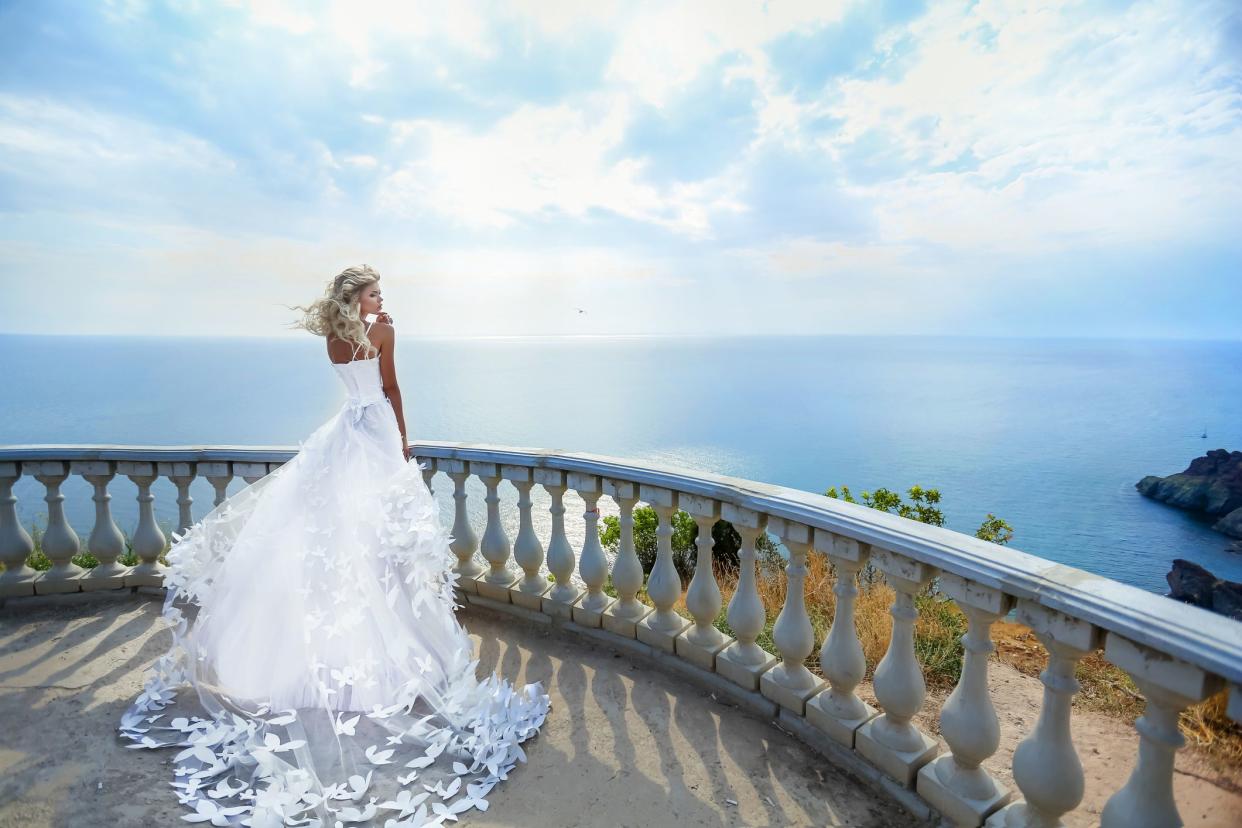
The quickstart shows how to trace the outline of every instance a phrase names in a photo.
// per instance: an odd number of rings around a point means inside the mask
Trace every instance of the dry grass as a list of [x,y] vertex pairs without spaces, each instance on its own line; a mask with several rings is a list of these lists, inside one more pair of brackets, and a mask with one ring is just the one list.
[[[955,685],[961,672],[963,650],[960,641],[968,625],[957,605],[928,593],[917,597],[919,615],[915,627],[915,647],[929,689],[947,692]],[[1083,689],[1073,699],[1076,708],[1110,715],[1131,724],[1143,713],[1144,699],[1128,676],[1097,652],[1089,653],[1078,665],[1076,675]],[[1225,716],[1226,694],[1225,690],[1182,713],[1180,727],[1189,747],[1203,754],[1219,769],[1242,769],[1242,727]],[[891,628],[890,610],[894,593],[882,580],[865,574],[856,605],[856,625],[867,663],[867,681],[887,649]],[[821,677],[818,652],[829,629],[835,607],[835,572],[825,556],[813,553],[807,559],[806,604],[816,642],[805,666]],[[997,648],[993,657],[1027,675],[1037,677],[1046,665],[1046,653],[1029,627],[1004,619],[993,626],[993,641]],[[785,599],[785,579],[778,566],[761,562],[756,583],[768,617],[757,642],[771,653],[777,651],[771,636],[773,626]],[[727,620],[727,605],[737,586],[737,571],[718,568],[717,577],[724,601],[714,625],[732,636]],[[684,592],[674,609],[688,618]]]

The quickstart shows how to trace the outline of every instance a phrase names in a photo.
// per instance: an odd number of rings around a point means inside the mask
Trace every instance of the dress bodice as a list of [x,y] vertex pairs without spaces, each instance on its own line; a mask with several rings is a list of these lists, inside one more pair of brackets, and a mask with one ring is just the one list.
[[[342,411],[351,412],[353,422],[358,423],[368,407],[386,401],[379,366],[379,354],[374,357],[363,359],[356,359],[342,363],[331,363],[344,384],[347,392],[347,399]],[[356,348],[352,356],[358,355]],[[365,330],[369,334],[370,325]]]
[[385,398],[379,368],[379,356],[368,359],[356,360],[343,363],[331,363],[345,385],[347,394],[350,402],[361,404],[381,401]]

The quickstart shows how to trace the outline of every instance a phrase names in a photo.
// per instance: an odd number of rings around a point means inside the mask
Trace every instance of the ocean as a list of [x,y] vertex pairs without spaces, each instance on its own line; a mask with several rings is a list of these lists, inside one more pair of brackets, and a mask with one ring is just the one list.
[[[1145,475],[1176,473],[1208,449],[1242,447],[1242,342],[828,336],[824,337],[578,337],[399,340],[396,356],[410,438],[583,451],[667,463],[822,493],[829,486],[903,491],[913,485],[940,489],[947,527],[972,534],[989,511],[1015,528],[1012,547],[1157,592],[1167,591],[1164,576],[1176,556],[1194,560],[1223,578],[1242,581],[1242,557],[1202,519],[1139,496],[1133,485]],[[339,408],[345,396],[317,338],[189,338],[0,335],[0,443],[296,445]],[[74,476],[64,486],[69,519],[85,543],[95,514],[88,483]],[[19,514],[28,527],[47,518],[42,486],[24,476],[15,488]],[[116,521],[128,535],[136,524],[135,486],[121,477],[110,488]],[[169,526],[176,523],[175,488],[163,479],[156,486],[158,518]],[[200,478],[192,488],[195,519],[210,510],[213,490]],[[505,483],[501,489],[509,537],[516,536],[515,491]],[[582,540],[580,501],[568,499],[571,541]],[[482,533],[482,485],[471,480],[472,513]],[[433,484],[449,519],[448,478],[438,474]],[[540,523],[546,528],[546,498],[536,486]],[[603,513],[616,513],[605,497]]]

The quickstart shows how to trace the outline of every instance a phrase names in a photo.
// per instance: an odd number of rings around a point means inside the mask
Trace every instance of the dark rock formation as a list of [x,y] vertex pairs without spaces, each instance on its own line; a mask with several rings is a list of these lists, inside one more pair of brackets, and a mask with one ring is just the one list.
[[1205,456],[1194,459],[1185,471],[1168,477],[1148,476],[1137,483],[1136,487],[1141,494],[1177,507],[1220,518],[1212,528],[1231,536],[1242,538],[1242,451],[1230,452],[1223,449],[1208,451]]
[[1242,621],[1242,583],[1217,579],[1211,572],[1200,566],[1184,559],[1175,559],[1171,570],[1166,576],[1171,590],[1169,597]]

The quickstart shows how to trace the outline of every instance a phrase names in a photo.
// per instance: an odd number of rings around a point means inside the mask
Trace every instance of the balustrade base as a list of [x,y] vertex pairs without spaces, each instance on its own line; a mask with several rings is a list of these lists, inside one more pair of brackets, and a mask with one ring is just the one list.
[[790,686],[778,680],[778,676],[783,674],[783,668],[778,664],[772,669],[762,674],[760,678],[760,692],[766,697],[798,715],[804,715],[807,700],[825,688],[827,683],[811,674],[813,680],[805,686]]
[[606,602],[594,609],[583,606],[591,597],[587,592],[572,606],[572,621],[583,626],[598,628],[602,626],[602,613],[616,603],[616,599],[608,595]]
[[31,596],[35,594],[34,583],[37,576],[32,576],[24,580],[11,579],[13,580],[0,580],[0,599],[11,597],[18,597]]
[[124,578],[124,586],[129,587],[162,587],[164,584],[164,576],[163,571],[157,574],[148,572],[146,573],[134,571],[126,574]]
[[[1032,825],[1048,825],[1045,821],[1036,821],[1029,811],[1027,804],[1023,799],[1006,805],[991,815],[984,824],[986,828],[1028,828]],[[1065,823],[1060,819],[1053,823],[1053,828],[1064,828]]]
[[552,583],[546,583],[542,590],[538,592],[525,590],[519,587],[512,590],[510,596],[511,602],[515,605],[525,608],[537,611],[541,611],[543,598],[552,587]]
[[911,751],[897,751],[880,742],[874,737],[872,732],[880,717],[876,717],[863,724],[855,734],[855,749],[882,771],[908,788],[914,788],[916,773],[939,753],[940,746],[937,741],[920,732],[917,734],[923,746]]
[[969,799],[947,787],[941,780],[940,773],[950,774],[954,769],[954,758],[947,754],[938,757],[924,766],[917,772],[916,792],[948,818],[960,826],[971,828],[982,825],[988,816],[1009,802],[1013,793],[995,784],[996,793],[990,798],[985,800]]
[[857,730],[864,724],[878,715],[878,710],[863,702],[864,715],[854,719],[842,719],[827,710],[828,691],[824,691],[809,699],[806,704],[805,715],[809,721],[835,741],[848,748],[855,748]]
[[90,575],[81,579],[80,583],[82,591],[90,591],[123,588],[126,584],[126,579],[130,573],[125,569],[108,575],[97,574],[93,568]]
[[465,602],[474,607],[481,607],[510,616],[515,616],[540,625],[548,626],[552,625],[552,618],[535,610],[530,610],[519,606],[515,606],[505,602],[493,600],[477,594],[467,594]]
[[690,621],[682,619],[683,622],[672,629],[656,628],[651,625],[655,617],[654,611],[636,624],[636,631],[638,640],[651,646],[669,653],[675,653],[676,647],[675,642],[678,635],[690,626]]
[[33,581],[35,595],[41,595],[71,593],[82,591],[81,582],[88,571],[67,576],[63,576],[52,579],[47,579],[41,575]]
[[515,574],[511,580],[488,580],[489,572],[474,578],[475,592],[484,597],[504,603],[509,603],[511,594],[519,580]]
[[541,610],[546,614],[565,620],[573,620],[573,604],[581,598],[585,590],[578,589],[564,599],[560,599],[552,597],[553,588],[541,598]]
[[736,684],[750,691],[758,691],[759,687],[760,677],[774,666],[780,660],[775,656],[765,652],[765,660],[757,664],[736,660],[734,644],[738,642],[731,642],[716,655],[715,662],[715,671]]
[[456,586],[460,591],[470,593],[477,594],[477,588],[475,579],[478,577],[478,574],[467,574],[457,573],[456,578]]
[[692,641],[689,637],[695,629],[693,624],[675,638],[675,654],[706,671],[715,671],[717,655],[734,640],[721,634],[716,641],[706,645]]
[[619,604],[615,603],[603,612],[601,620],[603,629],[620,636],[633,639],[637,638],[637,624],[654,610],[649,607],[644,607],[643,611],[636,616],[623,615],[619,614]]

